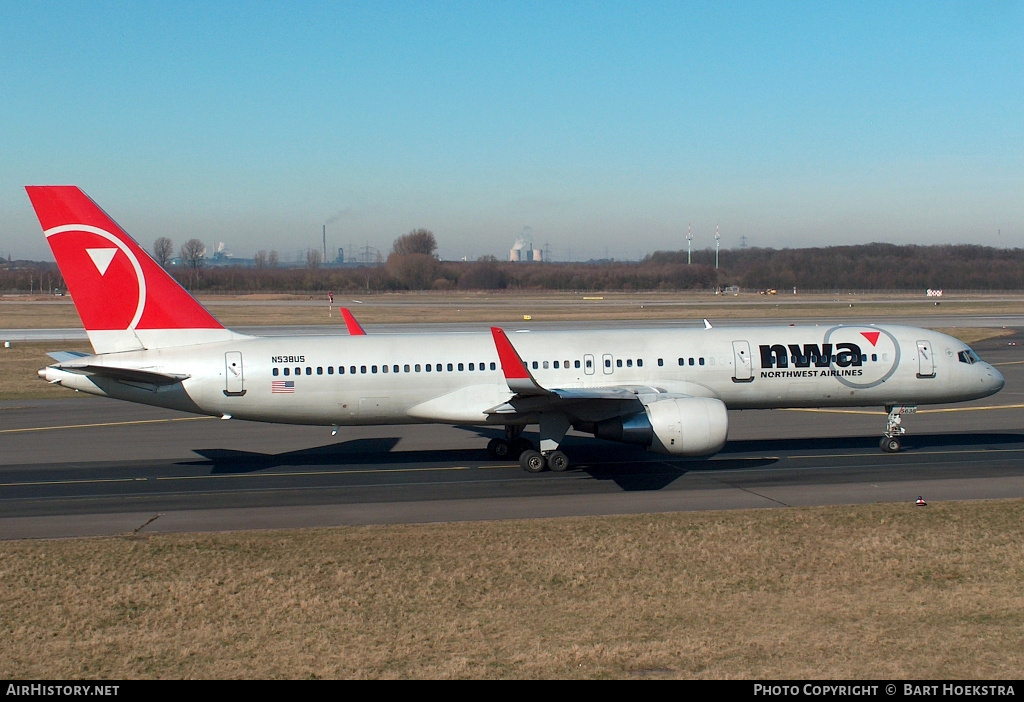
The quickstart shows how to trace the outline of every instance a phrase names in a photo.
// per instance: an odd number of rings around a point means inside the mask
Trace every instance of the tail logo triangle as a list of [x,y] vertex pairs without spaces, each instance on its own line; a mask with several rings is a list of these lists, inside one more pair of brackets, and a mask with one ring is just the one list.
[[118,249],[116,248],[91,248],[85,249],[102,277],[104,275]]

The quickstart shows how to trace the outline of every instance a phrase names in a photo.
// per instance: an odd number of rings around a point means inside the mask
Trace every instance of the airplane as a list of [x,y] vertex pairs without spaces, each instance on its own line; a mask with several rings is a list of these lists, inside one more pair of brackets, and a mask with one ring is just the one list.
[[[1004,377],[960,340],[934,331],[897,325],[859,324],[803,325],[681,328],[507,332],[496,325],[485,332],[452,333],[366,334],[350,313],[344,315],[349,335],[258,337],[227,330],[98,206],[76,186],[29,186],[25,187],[95,353],[61,352],[50,354],[56,362],[37,372],[41,379],[81,392],[226,419],[331,426],[333,435],[343,426],[433,423],[504,428],[504,436],[490,440],[486,450],[493,459],[517,460],[528,473],[568,470],[571,460],[560,448],[569,429],[675,456],[707,457],[720,451],[728,440],[728,410],[881,406],[889,413],[879,448],[889,453],[901,450],[902,418],[923,404],[954,403],[990,396],[1004,387]],[[539,445],[523,436],[524,428],[537,425]]]

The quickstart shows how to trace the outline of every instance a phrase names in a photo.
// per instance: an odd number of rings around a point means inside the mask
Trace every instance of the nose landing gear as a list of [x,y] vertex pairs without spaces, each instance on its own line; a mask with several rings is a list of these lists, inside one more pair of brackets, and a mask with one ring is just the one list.
[[883,436],[880,442],[880,448],[883,452],[894,453],[901,451],[901,438],[905,433],[905,428],[901,426],[903,414],[911,414],[916,413],[917,406],[892,405],[886,407],[888,414],[886,428]]

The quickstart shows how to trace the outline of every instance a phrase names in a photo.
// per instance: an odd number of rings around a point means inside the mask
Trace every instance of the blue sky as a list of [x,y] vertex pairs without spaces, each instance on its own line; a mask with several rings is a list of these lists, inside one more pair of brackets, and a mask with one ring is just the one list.
[[435,231],[443,258],[504,256],[525,226],[554,259],[636,258],[658,249],[684,249],[687,224],[692,223],[695,249],[712,246],[715,226],[721,227],[722,246],[794,247],[879,241],[1024,246],[1024,2],[1012,2],[251,2],[0,2],[0,255],[50,259],[22,186],[28,184],[78,184],[145,246],[166,235],[178,246],[192,236],[248,257],[258,248],[277,249],[285,260],[320,244],[325,221],[329,248],[373,245],[386,253],[396,237],[421,226]]

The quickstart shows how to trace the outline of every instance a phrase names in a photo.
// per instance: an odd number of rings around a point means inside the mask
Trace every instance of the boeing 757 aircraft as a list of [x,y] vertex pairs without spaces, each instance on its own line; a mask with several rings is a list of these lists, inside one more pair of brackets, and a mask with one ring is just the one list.
[[[728,409],[879,406],[889,410],[881,450],[898,452],[902,435],[901,414],[915,411],[917,405],[966,401],[991,395],[1003,387],[1004,377],[960,340],[932,331],[902,326],[854,324],[677,329],[506,332],[497,326],[480,333],[368,335],[346,314],[350,335],[255,337],[227,330],[82,191],[75,186],[28,186],[27,192],[88,334],[94,353],[53,353],[55,363],[39,371],[40,378],[78,391],[200,414],[255,421],[333,426],[435,423],[504,427],[504,438],[491,439],[487,449],[493,458],[517,458],[527,472],[567,470],[571,461],[559,447],[570,428],[607,440],[636,444],[673,456],[708,456],[721,450],[728,437]],[[522,436],[529,425],[539,425],[539,446]]]

